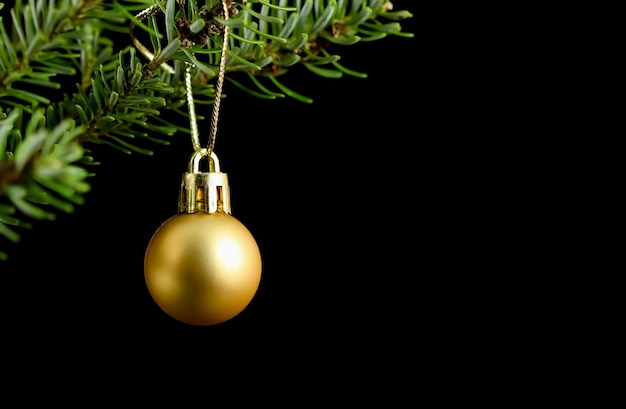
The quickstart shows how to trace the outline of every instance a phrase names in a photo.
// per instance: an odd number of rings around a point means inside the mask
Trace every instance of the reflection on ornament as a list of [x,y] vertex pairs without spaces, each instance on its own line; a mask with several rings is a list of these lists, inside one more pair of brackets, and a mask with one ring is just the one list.
[[[217,156],[212,152],[209,156],[205,148],[192,155],[189,172],[184,174],[179,198],[179,212],[161,225],[150,240],[144,259],[144,276],[150,294],[159,307],[170,316],[185,323],[202,326],[221,323],[235,317],[251,302],[260,284],[262,265],[260,252],[254,237],[242,223],[230,214],[230,198],[227,174],[219,172]],[[209,172],[199,172],[199,161],[204,157],[209,157]]]

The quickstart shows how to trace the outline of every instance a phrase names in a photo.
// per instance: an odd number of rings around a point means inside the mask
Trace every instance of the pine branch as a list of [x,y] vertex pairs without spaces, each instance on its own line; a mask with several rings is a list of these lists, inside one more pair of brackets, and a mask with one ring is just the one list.
[[[20,241],[20,229],[31,228],[35,220],[54,219],[57,212],[71,212],[84,201],[83,195],[90,190],[88,166],[98,165],[89,155],[88,144],[107,145],[125,154],[138,153],[151,156],[150,144],[169,144],[168,138],[178,132],[190,132],[177,123],[188,123],[184,79],[186,63],[193,63],[193,91],[196,104],[212,104],[215,97],[213,83],[218,70],[225,27],[229,29],[230,41],[226,63],[226,81],[259,99],[291,98],[310,104],[313,99],[287,87],[281,80],[294,66],[303,66],[313,74],[328,78],[339,78],[345,75],[363,78],[368,74],[354,71],[340,64],[341,57],[331,51],[360,42],[376,41],[391,35],[411,38],[412,33],[402,32],[401,21],[413,16],[407,11],[393,11],[391,2],[384,0],[268,0],[229,1],[229,18],[225,18],[222,1],[210,0],[202,7],[193,0],[41,0],[34,2],[16,0],[12,7],[0,2],[0,236],[12,242]],[[159,8],[149,17],[139,18],[140,13],[153,5]],[[9,257],[0,250],[0,260]]]

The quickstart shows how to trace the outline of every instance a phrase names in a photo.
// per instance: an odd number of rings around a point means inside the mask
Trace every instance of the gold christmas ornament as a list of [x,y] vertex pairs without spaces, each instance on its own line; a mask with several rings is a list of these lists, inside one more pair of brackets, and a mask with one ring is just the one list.
[[229,320],[241,312],[252,300],[260,284],[262,265],[260,251],[254,238],[248,229],[230,213],[230,201],[227,174],[219,172],[219,163],[214,152],[209,156],[210,172],[206,173],[199,172],[199,161],[208,151],[204,149],[194,154],[190,163],[190,170],[183,177],[179,200],[179,213],[162,224],[150,240],[144,259],[144,275],[149,292],[156,303],[166,313],[177,320],[194,325],[213,325]]
[[[158,306],[168,315],[184,323],[201,326],[219,324],[236,316],[251,302],[259,287],[262,269],[261,255],[255,239],[247,228],[231,214],[230,195],[227,174],[221,172],[218,159],[213,150],[217,132],[217,121],[224,76],[228,43],[228,26],[223,25],[223,40],[212,115],[211,132],[208,148],[201,148],[192,92],[192,63],[186,61],[185,82],[192,140],[194,152],[190,159],[188,172],[183,175],[178,204],[178,213],[167,220],[158,228],[148,244],[144,258],[144,276],[148,291]],[[134,23],[131,24],[131,37],[137,49],[153,62],[154,55],[136,39],[133,33]],[[140,21],[160,12],[160,8],[154,5],[134,16]],[[200,172],[200,163],[204,158],[209,162],[209,172]],[[227,1],[222,1],[224,19],[228,19],[229,14]],[[160,65],[174,75],[175,70],[167,64]]]

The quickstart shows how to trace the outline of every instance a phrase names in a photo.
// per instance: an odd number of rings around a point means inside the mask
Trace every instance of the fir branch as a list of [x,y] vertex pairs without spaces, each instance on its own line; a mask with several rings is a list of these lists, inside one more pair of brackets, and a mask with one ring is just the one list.
[[11,21],[10,33],[4,26],[4,20],[0,21],[0,36],[7,47],[0,48],[0,97],[3,103],[9,103],[27,110],[29,105],[40,103],[48,104],[50,99],[33,92],[29,92],[30,87],[23,85],[30,84],[40,85],[45,80],[50,88],[59,89],[65,76],[71,77],[77,73],[76,60],[81,59],[81,74],[91,75],[92,71],[91,66],[103,58],[103,55],[93,56],[93,50],[105,50],[113,45],[111,40],[98,34],[106,27],[112,26],[125,22],[120,13],[103,9],[102,0],[85,0],[81,1],[59,0],[58,2],[50,1],[43,1],[32,4],[18,1],[10,11]]
[[[299,65],[324,78],[339,78],[344,75],[362,78],[367,75],[340,64],[342,47],[379,40],[391,35],[409,38],[414,35],[403,31],[401,21],[413,16],[407,11],[395,10],[389,0],[256,0],[228,1],[229,18],[225,19],[221,1],[209,0],[201,7],[196,0],[40,0],[34,2],[16,0],[12,6],[0,3],[0,127],[0,237],[13,242],[19,241],[19,229],[31,228],[34,220],[55,218],[56,212],[70,212],[84,201],[84,194],[90,190],[88,166],[95,163],[89,155],[88,143],[106,145],[126,154],[135,153],[151,155],[150,144],[169,144],[168,138],[178,132],[190,132],[177,119],[188,121],[184,80],[185,66],[190,62],[195,66],[192,82],[195,104],[214,104],[215,92],[212,84],[218,72],[222,49],[222,34],[227,26],[231,35],[226,64],[226,80],[258,99],[292,98],[303,103],[312,103],[313,99],[287,87],[280,77]],[[137,55],[138,48],[133,44],[132,33],[151,47],[152,54]],[[141,22],[134,15],[156,4],[159,11]],[[130,33],[131,21],[138,32]],[[8,255],[0,250],[0,261]]]
[[90,185],[85,181],[88,175],[84,168],[74,164],[83,158],[84,150],[76,141],[76,137],[83,132],[82,127],[78,126],[70,119],[64,120],[54,127],[48,128],[45,119],[45,108],[38,108],[28,120],[20,109],[16,108],[8,115],[0,115],[0,145],[5,153],[0,158],[0,198],[7,198],[9,202],[0,204],[0,234],[12,241],[17,242],[20,236],[10,226],[30,227],[30,223],[21,223],[18,218],[11,216],[19,212],[30,218],[55,220],[55,212],[49,208],[69,213],[73,211],[75,204],[83,204],[82,195],[90,190]]
[[[103,65],[94,73],[89,90],[85,91],[81,87],[77,87],[77,92],[70,98],[66,98],[57,109],[66,117],[74,118],[85,126],[85,132],[78,138],[81,145],[89,142],[101,143],[106,139],[122,151],[128,153],[135,151],[151,155],[151,151],[134,146],[126,140],[147,130],[165,135],[171,135],[176,131],[175,127],[166,125],[160,126],[153,125],[149,119],[158,115],[167,105],[166,95],[173,94],[174,88],[157,77],[144,79],[142,63],[136,58],[134,48],[119,54],[119,61],[123,61],[126,55],[129,59],[129,63],[119,67],[113,72],[108,72]],[[182,100],[183,96],[180,92],[178,98]],[[160,143],[168,143],[161,139]]]
[[[226,65],[226,73],[243,73],[252,74],[242,79],[276,77],[287,74],[290,67],[302,65],[314,74],[328,78],[341,78],[344,74],[362,78],[366,76],[338,64],[341,57],[328,51],[335,46],[345,46],[363,42],[379,40],[389,35],[412,37],[412,33],[403,33],[400,21],[413,16],[407,11],[393,11],[393,2],[380,0],[343,1],[333,0],[326,1],[312,0],[292,1],[282,0],[276,4],[266,1],[251,0],[242,2],[230,2],[230,19],[223,19],[221,2],[213,2],[213,6],[198,8],[170,7],[163,22],[163,16],[155,15],[150,17],[150,31],[145,31],[156,50],[151,69],[158,70],[160,65],[175,60],[192,62],[210,80],[216,75],[221,44],[220,35],[226,25],[230,28],[231,44]],[[246,84],[231,77],[229,80],[250,94],[262,98],[272,98],[273,94],[291,97],[305,103],[311,103],[314,99],[303,96],[294,90],[284,93],[280,87],[268,93],[266,87],[276,85],[277,81],[271,80],[268,85],[256,80]],[[164,27],[178,27],[181,49],[166,58],[162,51],[170,45],[162,43]]]

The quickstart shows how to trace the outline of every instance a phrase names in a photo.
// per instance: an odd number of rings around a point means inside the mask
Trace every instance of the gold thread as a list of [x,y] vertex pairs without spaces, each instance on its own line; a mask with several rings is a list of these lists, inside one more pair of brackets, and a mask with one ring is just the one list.
[[[207,157],[213,152],[217,135],[217,126],[226,67],[226,61],[228,53],[229,30],[227,25],[224,25],[223,40],[218,75],[216,83],[213,107],[210,126],[210,136],[206,152]],[[186,62],[185,75],[185,85],[190,121],[190,126],[192,145],[195,152],[202,151],[200,141],[192,87],[192,69],[196,66],[190,62]],[[136,24],[134,20],[131,20],[130,30],[131,36],[131,40],[136,48],[149,60],[151,64],[155,63],[154,54],[137,39],[134,32]],[[134,16],[139,22],[155,15],[162,10],[156,5],[152,5]],[[229,16],[229,7],[226,1],[222,1],[224,16],[224,20],[228,20]],[[159,65],[173,75],[176,71],[169,65],[164,62]],[[148,71],[152,71],[155,67],[150,66]]]
[[[217,134],[217,126],[220,104],[225,72],[225,68],[228,46],[228,34],[229,32],[227,24],[224,28],[222,50],[216,86],[215,101],[214,99],[211,127],[211,131],[209,143],[207,149],[209,154],[213,151]],[[228,21],[229,15],[228,6],[226,1],[222,1],[224,12],[224,19]]]

